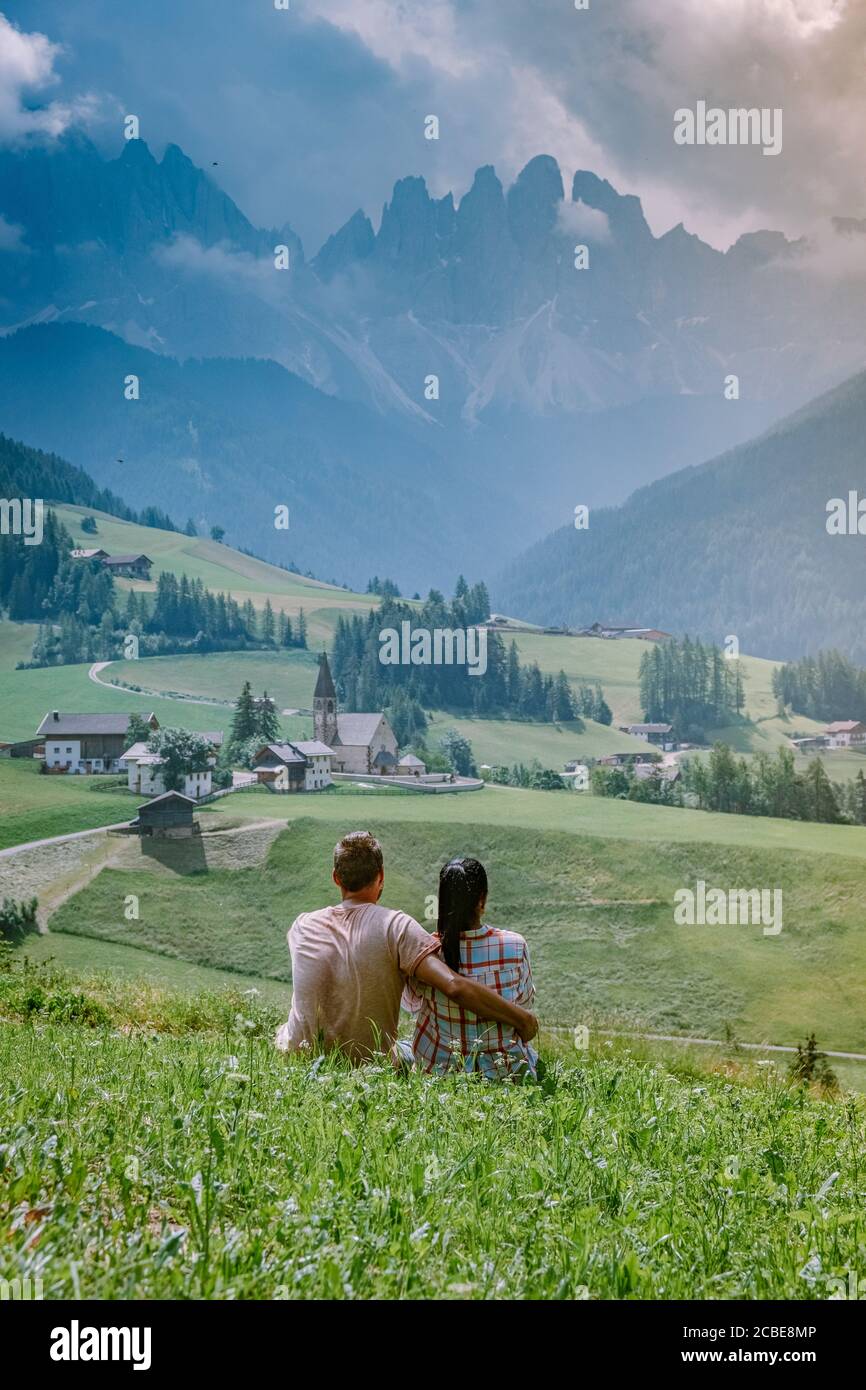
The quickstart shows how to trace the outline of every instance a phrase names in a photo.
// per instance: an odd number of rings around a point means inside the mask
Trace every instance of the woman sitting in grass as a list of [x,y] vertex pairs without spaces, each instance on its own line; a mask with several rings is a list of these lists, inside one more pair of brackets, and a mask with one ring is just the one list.
[[[493,989],[511,1003],[529,1008],[535,995],[526,941],[519,934],[491,927],[482,922],[488,894],[488,880],[483,864],[472,858],[456,858],[444,866],[440,872],[438,906],[439,955],[453,970]],[[427,1072],[454,1070],[477,1071],[492,1079],[511,1077],[537,1077],[538,1059],[533,1049],[505,1026],[480,1019],[437,990],[412,978],[404,989],[403,1006],[416,1015],[416,1027],[412,1046],[415,1065]]]

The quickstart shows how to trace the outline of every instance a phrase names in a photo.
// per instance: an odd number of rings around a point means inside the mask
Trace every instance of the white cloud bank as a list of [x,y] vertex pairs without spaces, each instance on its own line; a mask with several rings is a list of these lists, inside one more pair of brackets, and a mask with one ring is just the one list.
[[97,105],[95,97],[87,95],[72,102],[56,101],[44,102],[44,93],[59,82],[54,66],[62,52],[62,46],[51,41],[46,35],[37,32],[23,33],[0,12],[0,143],[14,144],[32,137],[56,138],[74,122],[88,119]]

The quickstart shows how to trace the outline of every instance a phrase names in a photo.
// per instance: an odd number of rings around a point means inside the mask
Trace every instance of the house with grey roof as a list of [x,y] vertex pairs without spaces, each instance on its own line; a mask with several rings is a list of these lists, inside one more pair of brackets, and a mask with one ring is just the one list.
[[153,561],[144,554],[126,554],[124,555],[109,555],[101,561],[103,567],[116,576],[145,579],[149,579]]
[[409,776],[420,777],[426,774],[426,764],[414,754],[408,753],[400,756],[397,765],[397,774],[400,776]]
[[275,791],[318,791],[331,784],[331,766],[334,755],[333,750],[318,739],[266,744],[256,754],[253,760],[253,766],[259,781],[272,786]]
[[[121,768],[127,769],[129,790],[141,795],[156,797],[164,794],[167,790],[163,773],[164,759],[159,753],[152,752],[145,741],[135,743],[124,752],[118,761]],[[184,777],[183,795],[194,800],[209,796],[212,790],[212,773],[216,763],[216,738],[221,744],[222,734],[205,734],[199,735],[211,743],[211,751],[206,768],[186,773]]]
[[[130,713],[66,713],[54,710],[46,714],[37,730],[36,737],[45,739],[45,765],[49,771],[86,774],[122,771],[120,760],[128,741],[127,732]],[[160,725],[152,712],[146,720],[152,730],[156,730]]]
[[333,751],[332,767],[334,772],[360,773],[367,775],[394,775],[398,770],[398,747],[395,734],[384,714],[363,712],[337,713],[337,697],[326,654],[322,652],[313,701],[315,738]]

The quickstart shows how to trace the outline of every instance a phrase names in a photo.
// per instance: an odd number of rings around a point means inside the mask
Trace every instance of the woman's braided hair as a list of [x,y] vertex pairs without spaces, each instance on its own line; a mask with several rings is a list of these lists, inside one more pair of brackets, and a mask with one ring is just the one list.
[[442,944],[442,954],[447,965],[456,972],[460,972],[460,936],[474,925],[479,902],[488,894],[488,881],[486,871],[480,862],[472,858],[454,858],[440,870],[438,904],[438,931]]

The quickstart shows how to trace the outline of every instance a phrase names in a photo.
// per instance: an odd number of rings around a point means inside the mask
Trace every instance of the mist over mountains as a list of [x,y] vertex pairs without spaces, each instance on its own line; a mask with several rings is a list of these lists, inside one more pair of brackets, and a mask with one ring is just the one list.
[[[768,230],[745,236],[722,254],[680,228],[653,237],[638,200],[583,170],[567,186],[554,159],[533,158],[507,191],[487,165],[462,198],[431,198],[423,178],[401,178],[377,226],[360,210],[309,259],[290,225],[260,229],[174,144],[157,161],[142,140],[127,141],[118,159],[106,159],[83,134],[71,131],[53,143],[0,150],[0,428],[39,447],[55,450],[139,506],[155,500],[171,513],[225,526],[230,541],[308,567],[357,584],[386,571],[407,587],[449,586],[458,571],[489,573],[568,520],[578,502],[596,507],[621,502],[637,487],[739,443],[861,366],[864,306],[861,282],[816,273],[813,249]],[[292,538],[276,537],[262,522],[279,502],[292,507]],[[828,234],[847,249],[863,234],[841,215]],[[141,399],[125,401],[122,382],[130,372],[141,376]],[[740,377],[740,400],[724,399],[725,377]],[[577,245],[588,247],[589,269],[574,268]],[[288,251],[289,270],[274,267],[277,246]]]

